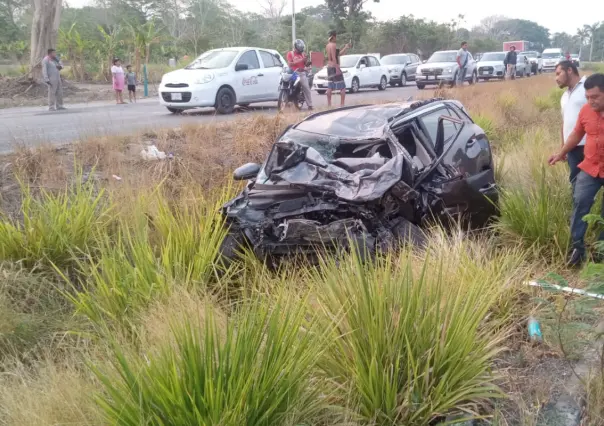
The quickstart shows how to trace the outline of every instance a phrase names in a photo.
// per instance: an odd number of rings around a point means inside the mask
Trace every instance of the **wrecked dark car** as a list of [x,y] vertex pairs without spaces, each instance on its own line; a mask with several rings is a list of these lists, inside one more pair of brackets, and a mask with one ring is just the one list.
[[313,254],[319,246],[331,249],[346,249],[351,242],[372,252],[394,247],[405,239],[417,242],[422,238],[421,228],[434,221],[467,220],[474,227],[482,226],[497,213],[497,193],[490,145],[484,131],[474,123],[460,103],[454,100],[432,99],[423,101],[347,107],[311,115],[296,125],[288,127],[277,140],[263,165],[248,163],[234,172],[235,179],[249,181],[244,191],[223,206],[223,213],[230,230],[221,250],[225,258],[232,258],[239,246],[246,245],[261,259],[299,253]]

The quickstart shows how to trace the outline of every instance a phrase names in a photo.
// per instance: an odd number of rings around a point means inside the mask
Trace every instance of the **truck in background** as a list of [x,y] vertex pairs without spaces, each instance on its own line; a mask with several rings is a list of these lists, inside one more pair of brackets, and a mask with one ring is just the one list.
[[530,44],[532,44],[528,41],[509,41],[503,43],[503,51],[507,51],[506,52],[510,50],[512,46],[514,46],[517,52],[529,51],[530,49]]

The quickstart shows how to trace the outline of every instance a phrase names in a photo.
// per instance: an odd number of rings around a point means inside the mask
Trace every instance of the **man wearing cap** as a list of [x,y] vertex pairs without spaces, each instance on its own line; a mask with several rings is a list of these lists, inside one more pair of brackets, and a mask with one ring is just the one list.
[[333,90],[339,90],[341,97],[341,106],[345,105],[346,85],[343,75],[340,68],[339,61],[340,55],[344,55],[351,45],[346,44],[341,50],[337,48],[336,39],[337,34],[335,30],[331,30],[328,35],[328,43],[326,47],[327,57],[327,62],[328,86],[327,95],[328,107],[331,107],[332,93]]

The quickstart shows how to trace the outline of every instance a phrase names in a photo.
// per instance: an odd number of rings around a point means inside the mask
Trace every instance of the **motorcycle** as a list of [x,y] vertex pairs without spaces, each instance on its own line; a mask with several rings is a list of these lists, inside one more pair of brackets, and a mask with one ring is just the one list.
[[[282,71],[279,86],[278,111],[283,111],[289,104],[293,104],[296,109],[300,110],[306,101],[305,98],[304,93],[301,89],[300,75],[296,71],[292,71],[289,67],[285,66]],[[307,76],[310,88],[312,87],[313,75],[309,68],[307,68]]]

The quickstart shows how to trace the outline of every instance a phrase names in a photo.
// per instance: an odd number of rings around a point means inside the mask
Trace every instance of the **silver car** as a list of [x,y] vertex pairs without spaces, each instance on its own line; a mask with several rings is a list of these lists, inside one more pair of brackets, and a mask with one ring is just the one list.
[[[451,50],[449,51],[437,51],[423,64],[418,67],[416,78],[416,84],[418,89],[423,89],[428,85],[435,85],[448,84],[454,87],[460,67],[457,63],[457,50]],[[468,63],[466,65],[466,71],[465,80],[472,84],[477,83],[477,77],[476,62],[469,51]]]
[[380,62],[388,68],[389,76],[389,84],[393,87],[397,85],[404,87],[409,80],[416,80],[416,72],[420,62],[419,58],[417,55],[410,53],[403,53],[401,54],[392,54],[382,57]]

